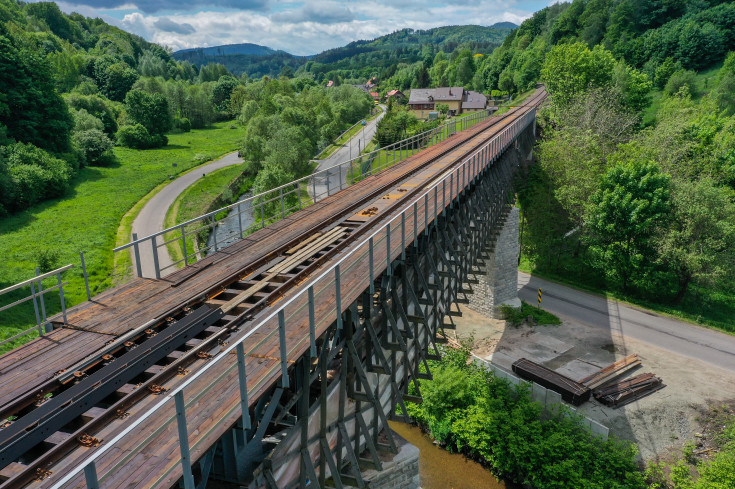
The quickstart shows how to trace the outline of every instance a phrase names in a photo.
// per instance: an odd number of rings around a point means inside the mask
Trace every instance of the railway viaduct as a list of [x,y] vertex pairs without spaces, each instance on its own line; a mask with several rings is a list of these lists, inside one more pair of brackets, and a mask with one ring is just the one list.
[[474,125],[372,176],[356,179],[350,187],[316,202],[176,272],[161,278],[138,278],[71,309],[53,331],[0,358],[0,488],[204,488],[210,480],[221,480],[254,488],[355,487],[412,487],[404,474],[387,470],[392,456],[403,449],[386,424],[390,418],[407,416],[406,401],[420,402],[422,380],[432,377],[428,361],[439,357],[443,335],[474,288],[475,306],[491,314],[501,302],[516,302],[517,212],[512,206],[514,174],[533,149],[537,109],[546,92],[541,88],[523,105]]

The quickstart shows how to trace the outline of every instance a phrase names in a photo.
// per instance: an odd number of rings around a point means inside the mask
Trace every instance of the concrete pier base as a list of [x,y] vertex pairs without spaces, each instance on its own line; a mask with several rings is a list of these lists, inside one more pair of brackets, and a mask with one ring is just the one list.
[[519,232],[519,208],[511,207],[504,217],[504,222],[498,227],[494,242],[488,243],[487,255],[489,255],[484,264],[476,268],[476,277],[480,283],[470,285],[475,293],[468,295],[471,308],[489,317],[500,318],[501,312],[500,305],[509,305],[516,308],[521,308],[521,303],[517,291],[518,284],[517,273],[519,246],[518,236]]
[[[420,489],[419,470],[419,449],[393,431],[393,435],[399,450],[397,454],[385,453],[381,454],[382,471],[367,469],[360,472],[368,489]],[[353,489],[353,486],[345,485],[345,489]]]

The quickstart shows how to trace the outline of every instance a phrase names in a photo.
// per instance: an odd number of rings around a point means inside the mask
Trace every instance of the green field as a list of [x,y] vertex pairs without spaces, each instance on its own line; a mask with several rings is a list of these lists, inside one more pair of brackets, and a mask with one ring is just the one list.
[[[31,277],[38,262],[38,253],[47,250],[57,255],[52,264],[59,267],[73,262],[75,268],[66,273],[65,278],[69,283],[65,290],[68,304],[76,304],[86,299],[80,264],[79,252],[84,252],[93,295],[115,284],[117,277],[127,274],[127,270],[113,267],[113,251],[119,226],[124,215],[129,225],[133,218],[126,213],[157,186],[168,181],[170,176],[177,175],[238,148],[243,135],[241,129],[230,122],[221,122],[210,128],[169,135],[169,145],[160,149],[138,150],[118,147],[114,149],[118,161],[111,167],[86,167],[77,173],[70,191],[62,198],[44,202],[18,214],[0,219],[0,289]],[[0,313],[0,338],[12,336],[20,327],[27,328],[33,320],[33,307],[17,307]],[[49,297],[49,314],[59,311],[58,299]],[[0,304],[5,304],[21,297],[8,295],[0,299]]]

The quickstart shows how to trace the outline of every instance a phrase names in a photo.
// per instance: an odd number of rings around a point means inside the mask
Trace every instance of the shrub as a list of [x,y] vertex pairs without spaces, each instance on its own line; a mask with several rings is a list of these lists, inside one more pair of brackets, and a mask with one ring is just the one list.
[[464,453],[487,464],[496,475],[509,481],[537,489],[566,488],[644,488],[643,475],[637,468],[635,445],[612,438],[605,441],[591,434],[568,409],[561,407],[558,411],[544,413],[540,404],[532,402],[528,385],[515,386],[480,367],[468,362],[468,348],[457,351],[448,350],[441,362],[429,362],[433,380],[421,382],[422,404],[409,403],[407,408],[416,421],[430,429],[433,436],[447,445],[447,449]]
[[187,118],[178,118],[178,117],[174,119],[174,127],[177,131],[182,132],[190,132],[192,128],[191,121]]
[[49,198],[61,196],[67,190],[72,174],[72,169],[68,163],[31,144],[15,143],[0,148],[0,154],[5,160],[7,174],[5,178],[5,185],[12,188],[7,195],[3,192],[0,201],[5,208],[12,212],[24,209],[31,205]]
[[665,93],[670,96],[676,95],[682,87],[687,86],[691,95],[695,94],[697,88],[696,83],[696,74],[694,71],[686,70],[678,70],[671,75],[665,85],[664,90]]
[[55,250],[51,249],[43,249],[35,252],[35,258],[36,264],[42,274],[53,270],[58,267],[59,259],[59,252]]
[[112,159],[109,150],[113,148],[113,143],[102,130],[96,129],[89,129],[82,131],[74,132],[72,136],[72,142],[77,153],[82,166],[91,165],[103,165],[107,163]]
[[116,134],[117,143],[118,145],[137,149],[144,149],[150,147],[151,141],[151,137],[147,129],[142,124],[135,124],[121,127]]

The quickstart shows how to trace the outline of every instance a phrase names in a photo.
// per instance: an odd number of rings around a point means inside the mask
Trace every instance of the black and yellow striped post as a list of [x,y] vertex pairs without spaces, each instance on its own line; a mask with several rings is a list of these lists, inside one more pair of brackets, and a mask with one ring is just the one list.
[[541,306],[542,296],[542,290],[540,287],[538,290],[538,308],[539,310]]

